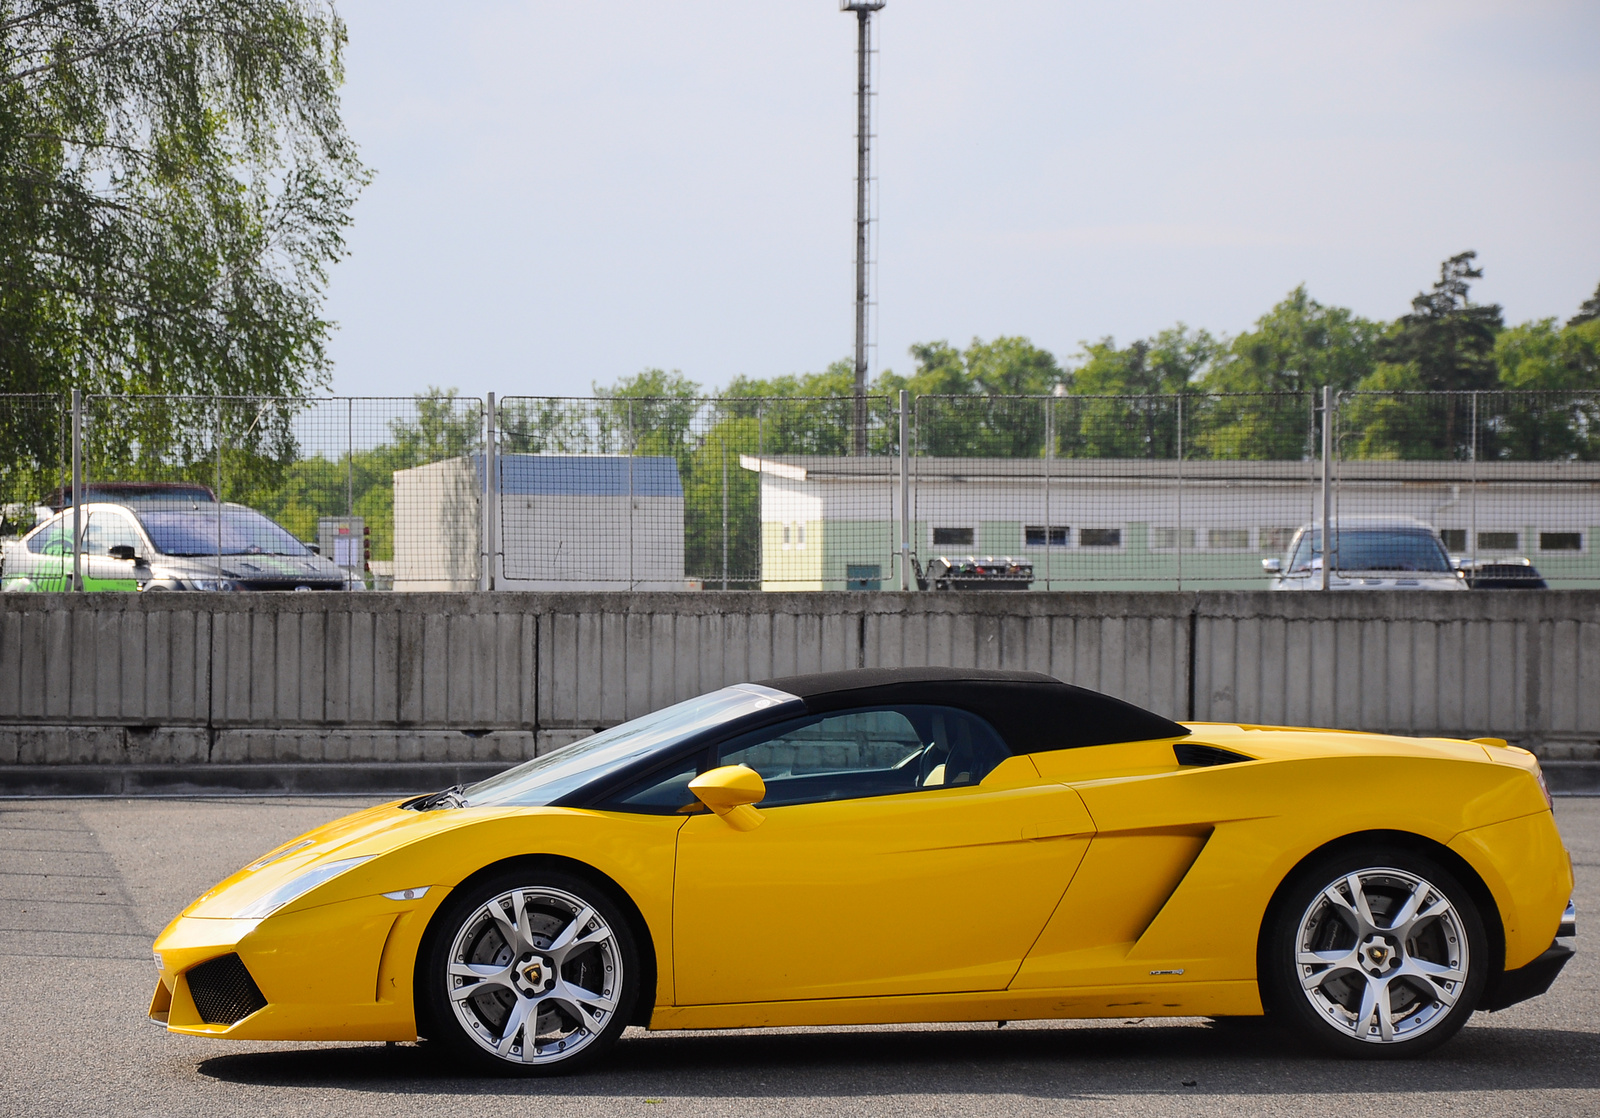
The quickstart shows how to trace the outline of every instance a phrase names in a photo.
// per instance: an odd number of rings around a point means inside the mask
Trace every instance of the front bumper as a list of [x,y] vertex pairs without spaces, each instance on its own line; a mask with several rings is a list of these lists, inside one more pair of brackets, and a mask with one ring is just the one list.
[[[412,1040],[416,1035],[411,986],[416,951],[429,919],[450,890],[435,887],[418,899],[400,902],[385,896],[364,897],[271,916],[261,921],[179,917],[154,944],[161,972],[148,1015],[174,1033],[255,1040]],[[197,1000],[189,975],[226,961],[246,977],[233,979],[235,993],[248,982],[257,996],[243,999],[243,1015],[207,1013],[205,993]]]

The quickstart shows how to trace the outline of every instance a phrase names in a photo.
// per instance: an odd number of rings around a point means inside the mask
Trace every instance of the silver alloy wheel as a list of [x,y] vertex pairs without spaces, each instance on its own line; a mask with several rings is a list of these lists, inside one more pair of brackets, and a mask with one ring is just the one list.
[[1415,874],[1395,868],[1367,868],[1341,876],[1324,887],[1303,913],[1294,939],[1296,972],[1303,992],[1323,1020],[1354,1039],[1377,1044],[1404,1042],[1426,1033],[1446,1018],[1466,987],[1471,961],[1463,920],[1448,897],[1434,885]]
[[502,893],[477,908],[460,927],[450,948],[445,979],[450,1006],[468,1035],[489,1054],[512,1063],[549,1064],[570,1058],[593,1043],[614,1017],[624,977],[617,935],[596,908],[571,893],[548,887],[524,887]]

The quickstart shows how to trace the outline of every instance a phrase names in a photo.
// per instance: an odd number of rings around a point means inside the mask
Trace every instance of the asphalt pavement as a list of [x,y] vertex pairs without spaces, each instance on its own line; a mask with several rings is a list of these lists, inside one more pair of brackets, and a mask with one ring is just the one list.
[[[1429,1058],[1397,1062],[1348,1062],[1305,1055],[1262,1028],[1217,1028],[1205,1022],[1079,1022],[656,1034],[631,1029],[604,1066],[578,1076],[536,1081],[463,1077],[423,1046],[237,1043],[171,1036],[144,1019],[155,978],[149,943],[168,919],[212,883],[292,835],[368,802],[359,800],[38,800],[0,803],[0,1115],[327,1116],[493,1115],[1012,1114],[1263,1115],[1600,1114],[1600,966],[1586,946],[1600,923],[1600,798],[1558,800],[1557,815],[1578,868],[1579,953],[1547,996],[1500,1013],[1477,1015],[1462,1034]],[[985,927],[982,909],[952,912],[944,935],[954,950]],[[837,929],[838,942],[847,951],[852,930]]]

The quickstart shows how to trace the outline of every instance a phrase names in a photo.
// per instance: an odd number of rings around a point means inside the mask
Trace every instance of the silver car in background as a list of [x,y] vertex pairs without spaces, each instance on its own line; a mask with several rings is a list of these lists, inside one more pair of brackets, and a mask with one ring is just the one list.
[[[1437,530],[1425,522],[1407,517],[1373,517],[1333,518],[1328,529],[1333,541],[1328,580],[1328,590],[1398,589],[1463,591],[1469,589],[1463,573],[1454,566]],[[1324,555],[1321,525],[1305,525],[1297,530],[1284,559],[1263,559],[1263,567],[1272,577],[1274,590],[1320,590]]]
[[[130,500],[123,502],[87,502],[82,507],[82,553],[79,565],[85,590],[179,591],[184,590],[238,591],[363,589],[362,584],[269,518],[246,506],[227,502]],[[5,541],[0,570],[0,588],[9,591],[61,591],[71,588],[73,515],[70,508],[51,516],[19,540]]]

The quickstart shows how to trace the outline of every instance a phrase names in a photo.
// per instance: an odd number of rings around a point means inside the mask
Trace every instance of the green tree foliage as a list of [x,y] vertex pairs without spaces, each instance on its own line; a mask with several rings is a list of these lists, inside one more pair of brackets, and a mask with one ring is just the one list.
[[1578,313],[1568,321],[1568,326],[1576,326],[1600,319],[1600,284],[1597,285],[1595,293],[1581,305]]
[[1052,354],[1022,337],[999,337],[987,342],[975,337],[965,350],[957,350],[946,341],[914,344],[909,351],[917,364],[910,378],[900,378],[889,372],[879,379],[884,390],[893,394],[904,387],[917,397],[931,397],[916,404],[917,452],[928,455],[960,457],[1036,457],[1043,453],[1047,419],[1043,401],[1017,401],[1009,397],[1047,395],[1065,386],[1069,376]]
[[[1563,328],[1553,318],[1505,328],[1500,308],[1471,302],[1468,281],[1482,276],[1469,251],[1446,260],[1432,292],[1418,295],[1411,314],[1399,319],[1375,350],[1380,359],[1341,413],[1341,452],[1354,457],[1416,459],[1495,459],[1540,460],[1600,457],[1600,436],[1594,397],[1574,397],[1571,393],[1600,391],[1600,322],[1593,313],[1600,305],[1599,290]],[[1422,395],[1443,390],[1458,393],[1452,396]]]
[[1070,378],[1070,395],[1056,406],[1057,453],[1069,457],[1118,458],[1175,458],[1178,446],[1177,395],[1194,393],[1197,382],[1208,373],[1222,351],[1222,344],[1205,330],[1192,330],[1181,323],[1149,339],[1137,340],[1120,349],[1110,337],[1083,346]]
[[1411,367],[1416,384],[1429,391],[1483,390],[1496,386],[1495,339],[1504,325],[1502,311],[1498,304],[1482,305],[1471,302],[1469,280],[1481,278],[1482,270],[1471,265],[1477,254],[1469,250],[1447,259],[1441,266],[1439,279],[1431,291],[1421,293],[1412,301],[1413,312],[1401,317],[1387,336],[1378,343],[1377,356],[1384,363]]
[[[338,116],[345,28],[327,0],[0,0],[0,387],[5,391],[204,394],[300,396],[327,382],[326,340],[333,325],[320,315],[328,266],[342,255],[351,206],[366,174]],[[162,442],[161,431],[145,429],[144,443]],[[38,448],[11,446],[8,459]]]
[[1469,280],[1482,277],[1482,269],[1472,266],[1477,254],[1468,250],[1441,263],[1439,281],[1412,301],[1412,313],[1402,316],[1376,346],[1377,365],[1357,386],[1360,393],[1341,416],[1341,453],[1363,458],[1448,459],[1471,457],[1473,442],[1471,423],[1464,418],[1460,399],[1415,395],[1424,392],[1459,392],[1490,389],[1496,385],[1495,338],[1504,325],[1500,306],[1472,303]]
[[320,382],[328,371],[324,344],[331,325],[317,315],[327,265],[341,254],[350,206],[365,174],[337,114],[345,29],[330,5],[308,0],[12,0],[0,4],[0,178],[0,288],[3,292],[0,362],[11,390],[57,390],[70,384],[93,390],[292,395]]
[[1374,350],[1386,326],[1359,317],[1348,309],[1320,304],[1300,285],[1246,331],[1225,345],[1197,385],[1208,393],[1226,394],[1219,398],[1193,401],[1186,415],[1186,456],[1226,459],[1299,459],[1315,452],[1314,406],[1316,395],[1324,385],[1342,391],[1352,388],[1374,370]]

